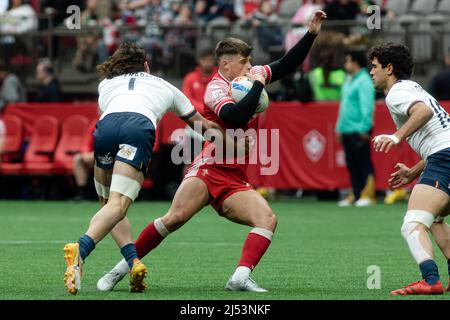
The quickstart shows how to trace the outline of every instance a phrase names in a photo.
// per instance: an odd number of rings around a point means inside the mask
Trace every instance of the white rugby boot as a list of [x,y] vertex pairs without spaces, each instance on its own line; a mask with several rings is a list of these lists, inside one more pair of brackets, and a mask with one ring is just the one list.
[[100,291],[112,291],[115,286],[129,273],[129,268],[128,264],[125,259],[122,259],[115,267],[98,280],[97,285],[97,289]]
[[250,277],[246,277],[246,278],[236,280],[232,280],[232,278],[229,279],[225,287],[225,290],[232,291],[246,291],[263,293],[264,292],[268,292],[267,290],[261,287]]

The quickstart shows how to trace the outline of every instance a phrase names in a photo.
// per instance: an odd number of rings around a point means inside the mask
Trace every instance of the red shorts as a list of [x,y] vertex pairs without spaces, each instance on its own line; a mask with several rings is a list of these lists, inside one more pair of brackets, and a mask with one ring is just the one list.
[[254,189],[250,184],[245,170],[239,166],[223,166],[215,164],[208,164],[196,159],[189,168],[184,178],[185,179],[192,177],[196,177],[202,180],[207,186],[210,197],[209,204],[219,213],[224,201],[233,194],[240,191],[252,190]]

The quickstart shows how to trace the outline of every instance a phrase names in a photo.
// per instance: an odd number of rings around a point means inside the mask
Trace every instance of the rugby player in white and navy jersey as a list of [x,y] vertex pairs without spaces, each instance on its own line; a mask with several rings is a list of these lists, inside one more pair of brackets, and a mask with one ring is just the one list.
[[138,195],[152,156],[156,128],[160,120],[165,113],[172,111],[193,128],[194,122],[201,123],[202,130],[214,129],[219,136],[224,132],[216,123],[204,119],[195,109],[185,95],[171,84],[160,78],[150,75],[149,68],[144,50],[132,43],[125,43],[104,63],[98,67],[99,73],[106,78],[99,84],[99,106],[102,114],[94,133],[94,150],[95,164],[94,177],[96,190],[102,207],[91,220],[87,232],[75,243],[67,243],[64,248],[67,267],[64,278],[68,292],[75,295],[80,288],[83,262],[98,242],[114,229],[112,236],[120,248],[130,270],[130,291],[139,292],[145,289],[144,279],[148,269],[139,261],[131,233],[131,227],[126,217],[127,210]]
[[[141,233],[135,243],[139,258],[142,257],[159,245],[166,236],[180,227],[208,203],[222,216],[232,221],[253,227],[244,242],[241,257],[233,274],[226,284],[225,289],[233,291],[267,292],[250,277],[251,272],[258,263],[270,245],[277,222],[275,215],[264,198],[256,192],[248,182],[246,171],[247,165],[234,160],[230,163],[212,163],[207,159],[214,158],[212,144],[207,142],[199,156],[194,160],[176,194],[167,214],[150,223]],[[243,41],[235,38],[228,38],[218,42],[215,52],[219,70],[207,87],[204,99],[205,104],[203,110],[199,110],[205,118],[219,124],[225,129],[243,129],[256,128],[257,118],[255,114],[261,92],[265,84],[278,80],[294,71],[305,59],[326,16],[323,11],[315,11],[309,23],[309,31],[294,47],[281,58],[267,65],[252,67],[250,61],[251,47]],[[245,97],[236,103],[229,94],[229,84],[235,77],[247,75],[254,80],[253,86]],[[99,280],[97,288],[104,291],[112,290],[115,285],[128,270],[127,264],[122,260],[112,270]]]
[[[375,88],[383,91],[386,95],[386,104],[397,128],[395,133],[376,136],[373,140],[375,152],[388,152],[392,146],[405,139],[409,144],[420,156],[423,160],[410,169],[402,164],[397,164],[398,171],[393,173],[389,182],[392,187],[398,187],[413,180],[422,173],[412,191],[408,204],[408,208],[401,228],[401,232],[409,247],[411,253],[420,268],[423,280],[412,283],[402,288],[392,291],[391,295],[430,294],[442,294],[444,289],[439,279],[438,268],[434,259],[433,247],[428,232],[435,221],[442,221],[443,217],[447,215],[450,196],[450,117],[437,101],[418,84],[410,79],[413,68],[413,59],[408,48],[404,45],[390,43],[374,46],[368,54],[372,64],[371,73]],[[442,249],[446,239],[440,230],[439,235],[436,239]]]

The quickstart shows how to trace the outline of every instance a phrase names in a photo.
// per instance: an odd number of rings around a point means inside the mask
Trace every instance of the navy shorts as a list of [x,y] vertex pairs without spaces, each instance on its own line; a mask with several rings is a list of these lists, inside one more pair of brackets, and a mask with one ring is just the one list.
[[432,186],[441,190],[445,192],[450,196],[450,148],[446,148],[431,155],[427,158],[426,165],[420,177],[417,182],[417,184],[424,184]]
[[116,160],[126,163],[141,171],[146,175],[152,155],[155,138],[155,128],[150,119],[138,113],[128,112],[122,112],[118,113],[112,113],[105,116],[102,120],[98,121],[94,135],[94,155],[97,166],[103,169],[112,169]]

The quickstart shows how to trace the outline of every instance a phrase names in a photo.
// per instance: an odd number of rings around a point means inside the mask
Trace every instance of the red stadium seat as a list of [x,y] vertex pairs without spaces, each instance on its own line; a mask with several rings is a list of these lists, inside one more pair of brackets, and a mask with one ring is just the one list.
[[85,132],[88,128],[89,123],[89,119],[81,115],[74,115],[69,117],[63,122],[61,135],[54,157],[54,173],[59,174],[72,174],[73,166],[73,158],[76,153],[80,152]]
[[153,188],[153,180],[152,180],[149,178],[145,178],[145,180],[144,180],[142,185],[142,189],[149,189]]
[[1,157],[0,168],[0,174],[16,175],[20,173],[23,166],[21,162],[21,151],[23,139],[23,121],[19,117],[15,116],[7,116],[2,117],[6,127],[6,138]]
[[23,173],[28,174],[44,175],[51,174],[53,166],[52,159],[58,141],[59,127],[58,120],[52,116],[40,116],[36,121],[32,131],[29,144],[24,157],[24,168]]

